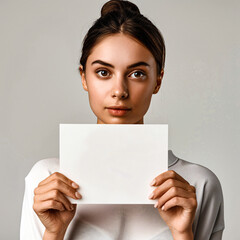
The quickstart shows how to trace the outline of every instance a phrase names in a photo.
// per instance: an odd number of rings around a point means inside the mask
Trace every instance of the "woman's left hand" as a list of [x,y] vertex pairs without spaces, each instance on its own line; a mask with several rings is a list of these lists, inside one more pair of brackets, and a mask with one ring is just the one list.
[[178,236],[183,236],[188,234],[192,234],[192,226],[194,219],[196,208],[197,208],[196,191],[195,187],[190,185],[188,182],[174,171],[170,170],[163,173],[158,176],[152,181],[151,186],[156,186],[156,189],[152,192],[153,196],[149,196],[150,199],[158,199],[154,207],[158,208],[159,213],[160,215],[169,227],[173,235]]

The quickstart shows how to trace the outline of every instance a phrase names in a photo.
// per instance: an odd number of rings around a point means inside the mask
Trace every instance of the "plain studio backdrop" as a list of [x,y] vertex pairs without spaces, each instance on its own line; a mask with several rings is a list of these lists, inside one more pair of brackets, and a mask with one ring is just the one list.
[[[61,0],[42,1],[26,0],[0,0],[0,115],[1,205],[0,239],[19,239],[20,220],[24,189],[24,179],[34,164],[42,158],[59,157],[59,123],[96,123],[96,118],[90,109],[87,92],[83,90],[78,69],[83,37],[92,24],[100,15],[100,10],[105,1],[95,0],[88,1],[73,0],[69,1]],[[231,0],[197,1],[178,0],[170,1],[142,0],[135,1],[141,12],[147,17],[162,31],[166,44],[166,62],[165,73],[160,91],[153,96],[151,105],[145,119],[145,123],[169,123],[169,148],[180,158],[206,166],[216,174],[221,182],[224,194],[225,216],[225,224],[224,239],[240,240],[239,228],[240,200],[239,178],[240,108],[240,33],[239,29],[240,15],[240,2]]]

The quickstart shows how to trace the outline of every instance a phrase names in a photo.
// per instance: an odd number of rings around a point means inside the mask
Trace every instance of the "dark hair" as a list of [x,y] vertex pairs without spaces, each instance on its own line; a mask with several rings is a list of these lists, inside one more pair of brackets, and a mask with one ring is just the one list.
[[141,14],[137,6],[129,1],[121,0],[110,0],[103,5],[101,11],[101,17],[97,19],[87,33],[83,40],[82,55],[80,59],[80,63],[83,67],[83,71],[85,71],[87,59],[90,54],[93,47],[105,37],[112,34],[121,33],[127,34],[133,37],[142,43],[151,52],[155,59],[157,63],[157,74],[160,75],[161,71],[164,67],[165,63],[165,45],[164,40],[160,32],[152,22],[147,18]]

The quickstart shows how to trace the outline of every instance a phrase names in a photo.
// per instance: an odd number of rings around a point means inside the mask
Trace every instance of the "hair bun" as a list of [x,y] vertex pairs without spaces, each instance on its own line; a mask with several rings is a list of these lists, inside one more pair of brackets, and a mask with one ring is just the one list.
[[134,4],[133,3],[126,0],[111,0],[107,2],[102,6],[101,13],[101,17],[105,17],[107,14],[115,12],[116,13],[120,13],[123,15],[132,16],[140,14],[139,8]]

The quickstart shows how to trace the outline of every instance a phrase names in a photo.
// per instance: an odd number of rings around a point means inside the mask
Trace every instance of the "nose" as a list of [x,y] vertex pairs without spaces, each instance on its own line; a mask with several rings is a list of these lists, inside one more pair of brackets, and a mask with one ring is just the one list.
[[115,79],[114,78],[114,83],[112,91],[112,97],[115,98],[123,99],[127,98],[129,94],[128,91],[127,85],[124,79],[125,78],[120,77]]

